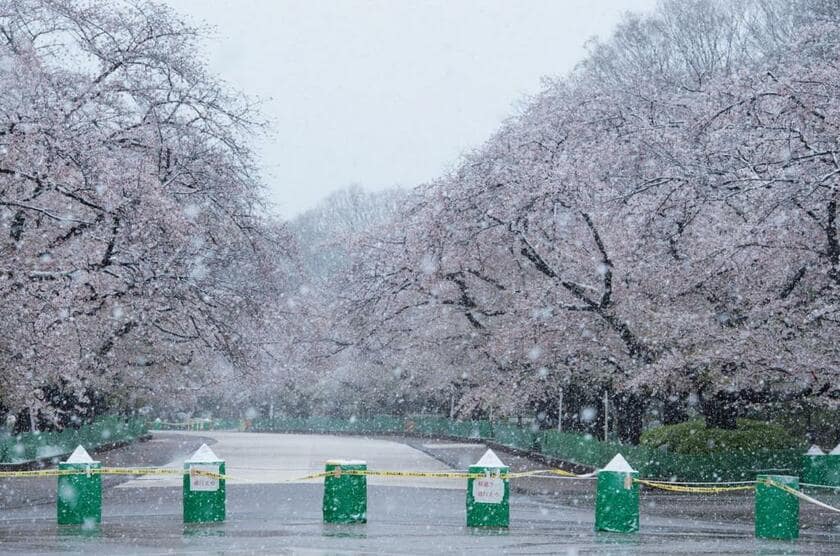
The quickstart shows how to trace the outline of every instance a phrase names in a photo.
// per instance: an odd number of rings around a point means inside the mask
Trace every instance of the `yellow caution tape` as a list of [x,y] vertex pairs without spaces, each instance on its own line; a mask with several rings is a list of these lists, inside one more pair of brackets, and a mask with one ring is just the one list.
[[[203,476],[219,480],[248,481],[225,474],[194,468],[186,469],[155,467],[136,467],[132,468],[104,467],[85,469],[58,469],[0,472],[0,478],[24,478],[55,477],[75,475],[88,475],[181,476],[188,474]],[[483,472],[474,473],[458,471],[449,472],[425,471],[355,470],[337,468],[330,471],[315,472],[301,477],[280,481],[284,482],[298,482],[319,479],[327,477],[354,476],[392,477],[443,479],[477,479],[487,477],[489,473]],[[707,486],[689,485],[665,481],[656,481],[641,479],[634,479],[637,483],[665,491],[704,494],[750,490],[754,489],[754,483],[741,483],[734,485],[721,485]],[[593,475],[578,475],[562,469],[540,469],[528,471],[493,475],[503,480],[540,477],[547,475],[583,479],[593,478]],[[782,484],[779,488],[788,489]]]
[[[484,472],[432,472],[410,471],[348,470],[336,469],[331,471],[318,474],[317,477],[346,475],[359,476],[400,477],[423,478],[464,479],[475,479],[487,477],[488,473]],[[532,477],[549,474],[573,478],[590,478],[585,475],[579,475],[560,469],[541,469],[529,471],[512,473],[502,473],[495,475],[489,472],[490,476],[497,476],[504,480]]]
[[754,484],[743,484],[731,486],[726,485],[716,486],[694,486],[669,482],[663,482],[640,479],[634,479],[634,482],[653,488],[673,492],[680,492],[702,494],[715,494],[723,492],[742,491],[755,489]]
[[[59,470],[55,469],[44,470],[0,472],[0,478],[22,478],[53,477],[75,475],[155,475],[178,476],[190,473],[223,480],[237,480],[231,476],[193,468],[189,470],[173,468],[151,467],[122,468],[114,467],[104,467],[100,468]],[[346,470],[338,468],[331,471],[318,472],[283,482],[293,482],[317,479],[331,476],[335,477],[343,475],[358,476],[426,478],[451,479],[474,479],[486,477],[488,473],[478,472],[473,473],[457,471],[453,472],[370,470]],[[560,469],[541,469],[523,472],[498,474],[499,478],[506,480],[530,477],[537,477],[541,475],[554,475],[575,478],[589,478]]]
[[48,469],[50,470],[10,471],[6,471],[0,472],[0,478],[22,478],[45,477],[54,477],[81,474],[86,474],[85,470],[68,470]]
[[824,509],[838,513],[840,513],[840,509],[827,504],[805,494],[800,491],[789,486],[772,480],[768,478],[760,480],[763,484],[777,488],[799,498]]
[[310,480],[314,479],[323,478],[327,476],[336,476],[335,472],[316,472],[299,478],[286,480],[282,482],[296,482]]
[[58,469],[0,472],[0,478],[24,478],[55,477],[77,475],[159,475],[178,476],[189,474],[204,476],[222,480],[230,480],[232,477],[210,471],[193,468],[189,470],[184,469],[152,467],[132,468],[123,468],[106,467],[102,468],[74,469]]
[[[169,475],[167,476],[182,475],[189,473],[185,470],[170,468],[145,467],[137,468],[123,468],[106,467],[92,470],[93,473],[103,475]],[[214,475],[218,475],[211,472],[201,471],[201,475],[209,474]],[[192,470],[192,474],[198,474],[200,470]]]
[[535,470],[522,472],[508,473],[506,478],[515,479],[519,478],[538,477],[544,475],[554,475],[569,478],[588,479],[594,476],[591,474],[580,475],[561,469],[543,469],[539,470]]
[[[449,472],[422,472],[418,471],[360,470],[348,470],[336,469],[329,472],[325,472],[323,476],[333,476],[338,477],[343,475],[356,476],[396,477],[429,478],[440,478],[463,479],[485,477],[485,473]],[[505,479],[505,474],[500,476]]]

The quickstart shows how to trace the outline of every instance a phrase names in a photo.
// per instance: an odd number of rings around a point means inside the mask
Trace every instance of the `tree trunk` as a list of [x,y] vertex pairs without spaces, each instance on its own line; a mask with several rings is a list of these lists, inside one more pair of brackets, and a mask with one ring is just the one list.
[[624,392],[612,398],[612,411],[614,411],[617,417],[617,428],[618,438],[621,442],[634,444],[638,444],[643,431],[644,421],[644,415],[647,405],[647,398],[639,393]]
[[709,399],[704,399],[702,408],[707,428],[718,428],[722,429],[733,430],[737,428],[737,420],[738,412],[737,407],[732,396],[719,392]]
[[674,395],[673,396],[669,396],[664,399],[662,409],[662,423],[665,425],[672,425],[684,422],[689,418],[684,406],[684,401],[680,396]]

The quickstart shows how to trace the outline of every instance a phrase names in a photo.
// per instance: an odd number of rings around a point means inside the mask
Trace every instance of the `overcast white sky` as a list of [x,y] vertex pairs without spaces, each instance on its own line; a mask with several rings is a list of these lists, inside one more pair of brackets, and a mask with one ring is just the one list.
[[625,11],[652,11],[656,0],[449,0],[434,1],[304,0],[165,0],[188,19],[213,25],[218,35],[207,45],[210,68],[238,90],[263,101],[263,112],[272,122],[273,138],[256,144],[271,198],[281,215],[292,216],[310,208],[330,192],[355,182],[369,189],[414,185],[434,178],[455,165],[460,155],[482,144],[525,96],[539,91],[541,76],[565,74],[584,56],[584,42],[595,35],[606,37]]

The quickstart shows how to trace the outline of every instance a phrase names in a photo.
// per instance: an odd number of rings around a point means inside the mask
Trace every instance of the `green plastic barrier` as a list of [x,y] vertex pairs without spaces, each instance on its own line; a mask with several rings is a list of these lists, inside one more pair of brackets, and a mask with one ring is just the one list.
[[799,499],[793,495],[776,487],[764,483],[768,480],[786,486],[794,490],[799,490],[798,477],[773,475],[758,475],[755,493],[755,534],[756,538],[783,540],[793,540],[799,537]]
[[441,417],[421,416],[406,417],[404,430],[422,436],[430,437],[443,436],[447,435],[449,420]]
[[502,479],[500,475],[509,473],[509,467],[505,466],[497,467],[487,467],[477,464],[469,467],[469,473],[484,473],[485,477],[475,478],[469,478],[467,484],[466,509],[466,522],[468,527],[488,527],[505,528],[509,527],[510,515],[510,487],[508,479]]
[[132,441],[149,432],[143,419],[133,419],[126,421],[122,418],[114,416],[99,417],[94,423],[84,425],[77,429],[69,428],[59,431],[50,431],[34,433],[22,433],[13,437],[3,438],[0,442],[0,464],[22,464],[29,463],[42,459],[58,457],[72,452],[80,444],[92,449],[109,444]]
[[[57,521],[59,525],[81,524],[90,526],[101,522],[102,494],[101,475],[95,474],[78,474],[78,475],[58,476],[57,499]],[[59,463],[59,470],[86,470],[102,468],[100,461],[90,463]]]
[[840,487],[840,453],[835,453],[836,447],[834,450],[825,456],[822,473],[822,478],[823,484]]
[[514,424],[504,423],[498,423],[493,428],[493,440],[505,446],[520,450],[529,451],[535,447],[535,443],[537,439],[537,435],[528,428],[522,428]]
[[184,523],[197,523],[220,522],[224,521],[226,517],[226,487],[224,479],[199,474],[193,471],[198,470],[225,475],[225,462],[216,456],[208,446],[204,443],[184,464],[185,473],[182,482],[182,491],[183,519]]
[[602,531],[622,533],[633,533],[639,531],[639,485],[635,481],[638,476],[638,472],[632,469],[621,455],[617,454],[605,467],[597,472],[595,519],[595,531]]
[[[367,497],[367,477],[363,475],[343,475],[339,474],[325,477],[322,509],[324,523],[366,523]],[[330,460],[326,462],[325,472],[342,471],[364,471],[368,469],[365,461]]]
[[590,436],[552,431],[542,431],[539,436],[542,454],[566,461],[592,467],[603,467],[616,453],[622,453],[630,464],[644,477],[693,481],[724,481],[753,480],[757,473],[772,470],[788,470],[792,473],[798,474],[802,464],[801,457],[796,450],[776,452],[724,453],[699,456],[664,452],[653,448],[598,441]]
[[457,438],[472,439],[488,439],[492,437],[492,428],[489,421],[448,421],[446,429],[446,435]]

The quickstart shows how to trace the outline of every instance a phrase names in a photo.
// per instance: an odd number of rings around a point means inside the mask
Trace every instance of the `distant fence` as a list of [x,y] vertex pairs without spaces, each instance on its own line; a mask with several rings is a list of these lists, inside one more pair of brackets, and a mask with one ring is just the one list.
[[672,453],[654,448],[599,441],[582,435],[552,431],[537,432],[538,451],[544,455],[600,468],[616,454],[620,452],[641,476],[684,481],[730,481],[753,480],[757,474],[781,472],[800,475],[803,456],[799,450],[773,451],[757,451],[752,453],[728,452],[699,455],[692,455]]
[[250,430],[256,432],[291,432],[369,434],[407,434],[426,437],[445,437],[461,439],[480,439],[518,450],[593,468],[603,467],[616,453],[621,453],[642,476],[685,481],[728,481],[753,480],[758,473],[785,472],[797,475],[801,472],[801,454],[798,450],[778,451],[760,451],[752,453],[724,453],[704,455],[689,455],[672,453],[648,447],[600,441],[588,435],[522,427],[512,423],[485,421],[462,421],[430,416],[394,417],[389,415],[361,418],[348,418],[325,417],[258,419],[243,421],[214,421],[199,430],[222,429]]
[[244,430],[248,427],[246,426],[247,420],[229,419],[211,419],[196,418],[181,422],[170,422],[162,421],[158,419],[147,423],[149,430],[185,430],[198,431],[221,430]]
[[99,417],[92,423],[83,425],[78,428],[68,428],[61,431],[30,432],[13,435],[0,436],[0,465],[20,465],[69,454],[80,444],[89,450],[106,445],[115,443],[130,442],[148,433],[144,419],[127,419],[113,416]]

